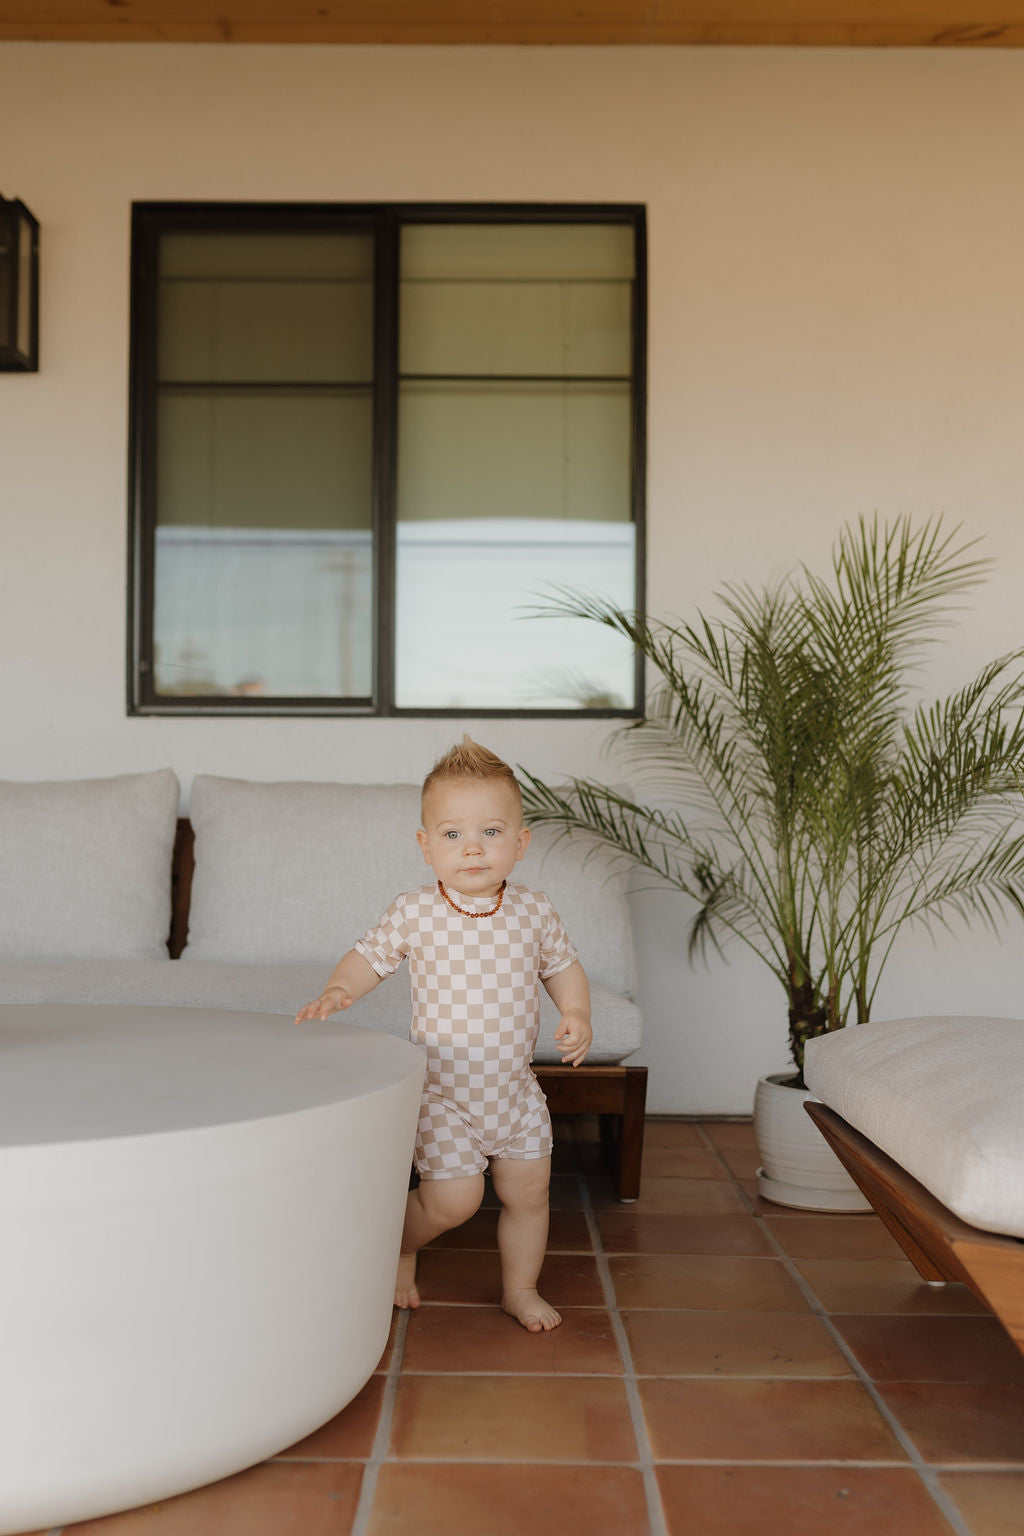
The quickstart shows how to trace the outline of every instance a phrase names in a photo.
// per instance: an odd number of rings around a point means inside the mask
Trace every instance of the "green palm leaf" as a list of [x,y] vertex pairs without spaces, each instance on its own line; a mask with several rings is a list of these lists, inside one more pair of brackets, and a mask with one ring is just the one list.
[[980,921],[995,926],[1024,909],[1024,836],[1019,829],[1024,753],[1024,649],[993,661],[955,694],[927,705],[913,704],[913,680],[924,653],[952,623],[956,605],[983,577],[989,565],[939,519],[881,524],[876,517],[845,528],[837,541],[828,580],[804,568],[773,586],[735,585],[722,589],[718,616],[699,613],[693,623],[650,621],[597,598],[558,588],[540,613],[574,616],[612,628],[640,651],[654,677],[645,717],[615,732],[610,748],[639,794],[634,801],[593,780],[574,780],[557,789],[523,772],[526,817],[599,845],[695,903],[687,939],[691,957],[718,954],[732,938],[750,947],[786,991],[793,1059],[801,1071],[804,1043],[812,1034],[867,1019],[882,971],[903,925]]

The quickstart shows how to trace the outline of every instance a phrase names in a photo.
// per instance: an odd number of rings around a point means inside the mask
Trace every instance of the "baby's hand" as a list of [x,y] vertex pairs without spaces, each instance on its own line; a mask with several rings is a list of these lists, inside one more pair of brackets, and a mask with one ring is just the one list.
[[569,1011],[562,1015],[554,1037],[556,1044],[566,1053],[562,1055],[563,1065],[570,1062],[574,1067],[579,1065],[585,1057],[592,1042],[592,1030],[589,1020],[585,1015],[575,1011]]
[[332,1013],[348,1008],[352,1005],[353,999],[344,987],[337,986],[327,988],[318,998],[304,1006],[298,1013],[294,1021],[295,1026],[308,1019],[317,1018],[324,1020]]

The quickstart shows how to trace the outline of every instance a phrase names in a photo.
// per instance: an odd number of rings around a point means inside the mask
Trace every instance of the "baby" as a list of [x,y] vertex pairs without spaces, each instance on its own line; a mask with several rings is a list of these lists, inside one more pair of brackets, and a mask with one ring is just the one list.
[[408,1196],[395,1296],[402,1309],[421,1304],[415,1281],[417,1252],[439,1234],[463,1223],[480,1207],[487,1165],[502,1207],[498,1227],[503,1308],[532,1333],[554,1329],[562,1317],[536,1290],[546,1246],[552,1135],[546,1101],[530,1066],[539,1028],[539,980],[562,1015],[555,1035],[564,1063],[582,1063],[592,1041],[588,984],[576,952],[547,896],[508,880],[531,838],[523,823],[521,796],[512,770],[495,755],[466,737],[433,768],[423,785],[418,843],[437,881],[402,894],[338,964],[321,996],[301,1009],[296,1019],[325,1018],[367,994],[409,956],[413,991],[412,1040],[426,1052],[427,1066],[415,1147],[419,1184]]

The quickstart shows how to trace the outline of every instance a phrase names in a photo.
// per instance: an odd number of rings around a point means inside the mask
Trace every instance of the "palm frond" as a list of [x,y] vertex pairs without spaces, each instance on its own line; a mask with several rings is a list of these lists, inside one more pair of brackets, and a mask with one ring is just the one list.
[[602,623],[629,641],[646,659],[654,680],[645,716],[614,733],[609,750],[651,805],[626,799],[593,780],[573,780],[560,792],[524,774],[527,817],[597,843],[689,897],[696,905],[688,936],[690,957],[714,955],[732,938],[751,946],[787,990],[794,1057],[799,1067],[807,1034],[868,1018],[881,973],[903,925],[978,921],[995,925],[1024,910],[1024,836],[1019,829],[1024,771],[1024,649],[999,657],[950,697],[926,705],[912,701],[916,669],[925,651],[953,621],[957,606],[991,569],[970,541],[935,517],[916,527],[908,517],[884,524],[876,515],[841,530],[827,579],[803,567],[781,583],[723,587],[716,617],[698,612],[693,621],[650,621],[594,596],[556,587],[542,611]]

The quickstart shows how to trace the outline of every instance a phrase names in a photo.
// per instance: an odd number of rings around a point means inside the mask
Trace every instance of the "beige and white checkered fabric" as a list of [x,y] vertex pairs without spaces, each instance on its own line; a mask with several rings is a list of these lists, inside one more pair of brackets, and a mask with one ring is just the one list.
[[[567,968],[579,957],[547,895],[510,883],[498,913],[477,919],[453,911],[434,884],[402,893],[355,946],[382,978],[392,974],[404,957],[409,957],[413,1000],[411,1039],[426,1052],[427,1066],[415,1156],[420,1175],[429,1178],[461,1177],[485,1170],[489,1158],[535,1159],[550,1156],[552,1141],[547,1103],[530,1067],[539,1028],[539,983]],[[490,911],[495,898],[476,898],[449,891],[452,900],[468,910]]]

